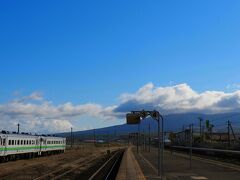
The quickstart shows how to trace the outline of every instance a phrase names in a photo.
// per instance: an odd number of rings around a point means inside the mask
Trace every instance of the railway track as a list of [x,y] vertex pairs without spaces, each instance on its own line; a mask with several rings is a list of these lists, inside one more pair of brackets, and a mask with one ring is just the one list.
[[[107,177],[111,178],[115,176],[119,166],[121,159],[124,150],[117,150],[113,152],[112,152],[109,158],[109,155],[103,155],[103,154],[99,156],[99,154],[90,156],[90,157],[83,158],[73,161],[75,162],[65,164],[65,165],[36,178],[34,179],[37,180],[43,180],[50,179],[54,180],[63,179],[88,179],[90,178],[94,180],[95,179],[101,180],[102,179],[108,179]],[[100,164],[102,166],[99,168]]]
[[125,150],[121,150],[117,152],[107,161],[88,179],[91,180],[110,180],[115,179],[118,172],[119,167],[121,162],[124,151]]

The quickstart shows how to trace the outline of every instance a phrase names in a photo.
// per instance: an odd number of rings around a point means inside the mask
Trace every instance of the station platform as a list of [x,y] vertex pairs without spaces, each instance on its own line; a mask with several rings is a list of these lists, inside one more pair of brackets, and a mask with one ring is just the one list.
[[231,163],[217,161],[199,157],[195,156],[192,157],[192,164],[190,168],[189,164],[189,156],[186,154],[178,153],[176,152],[172,153],[166,150],[164,154],[164,173],[162,178],[157,175],[157,166],[158,168],[157,159],[157,154],[158,150],[152,147],[150,152],[140,149],[138,154],[135,146],[129,146],[125,152],[118,173],[116,180],[156,180],[160,179],[165,180],[216,180],[214,179],[223,180],[239,180],[240,174],[240,165],[235,165]]
[[[164,156],[163,171],[163,175],[162,179],[165,180],[217,180],[215,179],[222,180],[239,180],[240,174],[240,166],[225,162],[221,162],[216,160],[212,160],[207,158],[203,158],[195,156],[192,156],[192,162],[190,168],[190,159],[188,154],[179,153],[175,152],[171,153],[171,151],[165,150]],[[161,177],[157,176],[157,171],[158,163],[157,159],[158,149],[151,147],[151,153],[141,148],[138,154],[135,147],[133,147],[132,152],[137,162],[140,167],[142,172],[147,180],[154,180],[161,179]]]
[[131,146],[127,148],[127,149],[124,153],[122,161],[119,169],[118,174],[116,178],[118,180],[146,180],[146,179],[135,157],[132,151],[132,147]]

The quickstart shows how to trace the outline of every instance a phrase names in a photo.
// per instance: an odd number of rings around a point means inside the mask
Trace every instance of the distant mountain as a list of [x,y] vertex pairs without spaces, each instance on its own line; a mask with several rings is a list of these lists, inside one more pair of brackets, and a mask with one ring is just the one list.
[[[227,124],[225,127],[225,125],[228,120],[232,122],[234,126],[234,123],[240,122],[240,113],[231,113],[213,114],[209,114],[189,113],[185,113],[181,114],[175,114],[165,115],[164,118],[164,131],[179,131],[184,127],[188,127],[188,125],[193,123],[196,128],[200,127],[199,126],[199,117],[201,117],[204,121],[209,119],[210,123],[211,123],[215,125],[215,129],[217,129],[221,126],[223,128],[227,128]],[[117,136],[130,133],[131,132],[137,132],[138,128],[138,125],[133,125],[121,124],[123,125],[119,125],[102,128],[96,129],[95,128],[95,132],[96,136],[103,136],[108,134],[111,136]],[[146,131],[148,131],[148,126],[150,123],[151,131],[152,132],[157,132],[157,122],[151,118],[146,118],[145,120],[141,121],[140,128],[141,132]],[[77,137],[93,137],[94,131],[94,130],[88,130],[84,131],[80,131],[74,132],[74,136]],[[61,133],[57,135],[68,137],[66,136],[70,136],[70,132],[65,132],[67,133]]]

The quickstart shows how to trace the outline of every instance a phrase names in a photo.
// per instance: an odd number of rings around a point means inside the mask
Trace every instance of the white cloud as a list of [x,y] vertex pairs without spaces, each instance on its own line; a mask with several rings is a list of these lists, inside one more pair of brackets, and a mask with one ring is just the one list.
[[[74,105],[69,102],[55,106],[51,102],[47,101],[42,98],[40,99],[33,94],[31,94],[28,98],[24,97],[16,100],[11,101],[5,104],[0,104],[0,117],[1,129],[16,129],[16,124],[20,122],[22,131],[41,132],[57,132],[68,131],[73,126],[72,122],[75,121],[83,116],[89,116],[101,120],[115,120],[116,118],[115,114],[118,114],[113,112],[114,106],[105,108],[100,105],[91,103],[80,105]],[[37,102],[33,102],[32,99],[37,100]]]
[[168,113],[191,112],[217,113],[224,112],[236,111],[240,109],[240,91],[236,91],[231,93],[227,93],[220,91],[207,91],[200,93],[193,90],[189,85],[185,84],[181,84],[173,86],[161,87],[156,87],[151,83],[149,83],[144,86],[140,88],[137,92],[130,94],[127,93],[122,95],[120,99],[121,103],[115,111],[128,111],[132,109],[139,109],[144,108],[157,109],[163,112]]
[[[105,107],[99,104],[90,103],[74,105],[70,101],[63,104],[56,105],[45,99],[41,93],[35,92],[27,96],[21,97],[4,104],[0,104],[0,117],[1,129],[6,129],[11,130],[16,128],[17,123],[21,123],[21,129],[25,131],[40,132],[56,132],[69,131],[69,129],[77,120],[81,121],[81,117],[89,117],[104,121],[111,121],[124,118],[126,112],[133,110],[140,110],[142,109],[151,110],[155,109],[160,111],[165,114],[188,112],[215,113],[221,113],[226,112],[239,111],[240,107],[240,91],[235,91],[230,93],[226,93],[221,91],[207,91],[199,93],[195,91],[187,84],[180,84],[172,86],[161,87],[157,87],[152,83],[148,83],[134,93],[126,93],[121,95],[119,105],[114,105]],[[84,127],[75,127],[75,129],[81,129]]]

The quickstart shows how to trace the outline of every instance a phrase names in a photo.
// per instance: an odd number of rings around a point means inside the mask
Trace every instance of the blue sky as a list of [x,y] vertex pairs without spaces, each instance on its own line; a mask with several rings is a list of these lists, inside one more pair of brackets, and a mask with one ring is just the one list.
[[[69,102],[76,104],[94,103],[109,106],[119,104],[119,96],[123,93],[133,93],[151,81],[157,87],[187,83],[190,87],[198,92],[204,92],[209,90],[222,91],[232,91],[225,87],[240,83],[240,35],[240,1],[206,1],[98,1],[1,1],[0,8],[0,103],[4,104],[15,98],[14,94],[28,95],[35,91],[43,93],[44,98],[57,105]],[[91,123],[82,121],[84,125],[102,127],[110,124],[113,122],[100,122],[92,118],[86,118],[91,120]]]

